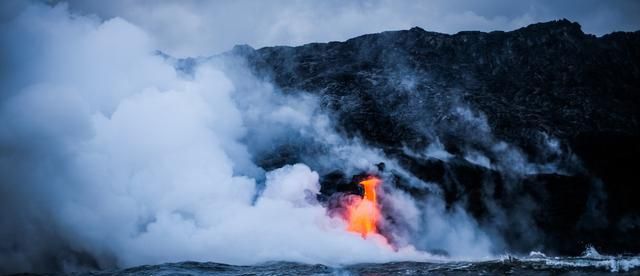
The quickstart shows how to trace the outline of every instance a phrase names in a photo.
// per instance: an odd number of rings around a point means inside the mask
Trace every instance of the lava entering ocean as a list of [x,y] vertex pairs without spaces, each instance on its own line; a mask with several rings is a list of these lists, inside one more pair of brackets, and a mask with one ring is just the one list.
[[347,211],[348,209],[347,217],[349,224],[347,230],[361,234],[363,238],[372,233],[377,233],[377,223],[380,218],[380,210],[377,203],[376,187],[381,181],[379,178],[372,176],[358,183],[364,187],[364,194],[361,200],[355,201],[348,206]]

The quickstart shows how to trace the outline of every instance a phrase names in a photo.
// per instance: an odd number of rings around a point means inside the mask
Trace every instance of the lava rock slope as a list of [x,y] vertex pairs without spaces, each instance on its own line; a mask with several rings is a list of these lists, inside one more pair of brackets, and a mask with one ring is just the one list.
[[[599,37],[583,33],[578,23],[561,20],[535,24],[509,32],[488,32],[466,31],[451,35],[431,32],[418,28],[364,35],[343,42],[313,43],[295,47],[282,46],[254,49],[245,45],[237,46],[229,53],[245,59],[255,75],[272,82],[285,93],[309,92],[320,97],[323,108],[335,115],[337,126],[345,135],[361,138],[365,143],[381,149],[418,178],[441,186],[448,205],[461,204],[482,224],[504,236],[509,251],[540,249],[560,254],[579,254],[588,243],[605,252],[620,253],[640,253],[640,189],[636,174],[640,169],[637,159],[640,153],[640,32],[616,32]],[[418,198],[426,192],[398,181],[397,185]],[[450,156],[440,158],[424,153],[435,144]]]

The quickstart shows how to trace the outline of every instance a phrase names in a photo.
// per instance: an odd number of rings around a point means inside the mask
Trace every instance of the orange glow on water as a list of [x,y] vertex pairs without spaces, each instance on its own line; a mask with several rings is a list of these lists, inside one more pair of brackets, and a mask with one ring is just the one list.
[[347,207],[348,212],[347,217],[349,224],[347,230],[353,232],[360,233],[363,238],[372,233],[377,233],[377,222],[379,221],[381,214],[377,202],[376,187],[381,181],[380,179],[372,176],[358,183],[364,187],[364,194],[362,199],[354,202]]

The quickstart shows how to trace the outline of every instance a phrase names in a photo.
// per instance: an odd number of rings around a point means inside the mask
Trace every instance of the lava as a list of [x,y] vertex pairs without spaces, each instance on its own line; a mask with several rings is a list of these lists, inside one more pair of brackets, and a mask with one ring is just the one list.
[[372,176],[358,183],[364,187],[364,194],[361,200],[354,201],[353,203],[348,206],[347,211],[348,226],[347,230],[353,232],[360,233],[363,238],[372,233],[377,233],[377,223],[381,217],[381,213],[377,203],[376,187],[382,181],[378,178]]

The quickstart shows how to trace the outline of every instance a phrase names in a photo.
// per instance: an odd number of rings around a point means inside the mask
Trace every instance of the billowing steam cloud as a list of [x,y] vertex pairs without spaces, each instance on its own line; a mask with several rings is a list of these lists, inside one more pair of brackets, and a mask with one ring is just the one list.
[[[476,258],[490,255],[492,248],[489,238],[462,209],[445,210],[442,200],[435,196],[426,203],[417,203],[401,191],[388,190],[386,200],[405,222],[407,228],[394,232],[398,248],[392,248],[379,237],[366,239],[346,231],[346,223],[339,217],[331,217],[315,198],[319,190],[319,173],[335,168],[350,172],[374,170],[377,162],[384,161],[393,169],[394,163],[377,150],[362,145],[356,140],[344,138],[333,130],[330,117],[322,113],[313,97],[301,92],[296,95],[282,95],[268,83],[255,79],[232,58],[213,58],[195,67],[192,74],[176,71],[170,60],[156,53],[154,45],[145,32],[125,20],[116,18],[101,22],[98,18],[70,14],[65,6],[33,5],[1,28],[2,92],[0,96],[0,253],[0,272],[69,270],[116,267],[187,260],[248,264],[276,260],[332,264],[402,260],[423,260],[431,256],[413,247],[444,249],[456,258]],[[299,152],[298,160],[307,164],[282,164],[265,160],[266,153],[274,156],[286,146]]]

